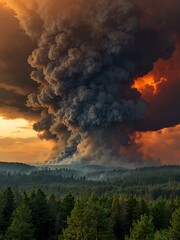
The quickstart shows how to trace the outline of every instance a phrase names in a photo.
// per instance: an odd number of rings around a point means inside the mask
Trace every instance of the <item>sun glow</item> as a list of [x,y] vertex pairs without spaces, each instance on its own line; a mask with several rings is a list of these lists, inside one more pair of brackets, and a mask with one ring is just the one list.
[[54,143],[51,141],[42,141],[37,137],[37,133],[32,129],[32,125],[33,123],[28,121],[24,119],[5,119],[2,117],[0,117],[0,161],[11,162],[19,162],[34,163],[38,163],[43,162],[48,159],[48,155],[49,156]]
[[30,137],[36,137],[37,135],[37,134],[32,128],[32,124],[27,121],[24,119],[16,119],[12,120],[8,119],[4,119],[3,117],[0,117],[0,137],[23,137],[21,138]]

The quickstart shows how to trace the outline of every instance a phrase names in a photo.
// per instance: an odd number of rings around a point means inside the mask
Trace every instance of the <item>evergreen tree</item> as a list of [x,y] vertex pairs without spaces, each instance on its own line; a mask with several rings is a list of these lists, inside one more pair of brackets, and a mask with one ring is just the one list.
[[74,196],[70,193],[68,193],[63,200],[62,205],[63,203],[64,210],[67,216],[71,215],[70,214],[70,213],[74,207],[75,201]]
[[0,233],[6,234],[5,233],[11,222],[12,214],[15,208],[14,197],[14,195],[11,189],[12,188],[7,188],[3,193],[1,197],[1,200],[0,205],[1,203],[0,210]]
[[166,202],[166,201],[163,200],[159,200],[155,202],[153,206],[152,205],[151,213],[153,217],[153,221],[155,229],[158,230],[164,229],[168,227],[170,222],[171,215],[171,211]]
[[99,199],[94,195],[91,195],[86,205],[83,200],[79,200],[75,203],[75,207],[72,211],[71,216],[68,220],[68,225],[67,229],[64,230],[62,238],[64,240],[105,240],[114,239],[112,228],[112,223],[108,215],[108,213],[106,209],[102,207],[99,203]]
[[51,195],[48,201],[48,205],[49,219],[49,235],[54,235],[58,234],[58,232],[56,228],[56,224],[58,213],[58,204],[56,200],[54,195]]
[[167,234],[167,232],[165,231],[156,231],[155,235],[154,236],[154,240],[169,240]]
[[31,209],[32,213],[32,222],[35,227],[35,236],[37,240],[47,239],[49,238],[48,233],[49,235],[49,224],[48,207],[46,197],[46,195],[41,191],[43,190],[38,189],[37,192],[33,192],[30,197],[29,204],[29,208]]
[[129,240],[154,240],[154,228],[152,220],[152,217],[148,217],[147,215],[142,215],[140,219],[136,222],[133,223],[133,226],[131,230],[130,231],[130,237],[127,237],[124,239]]
[[137,208],[138,216],[139,217],[142,215],[149,215],[150,211],[149,207],[147,203],[147,201],[145,201],[145,200],[141,198],[138,202],[137,204]]
[[13,214],[12,222],[7,231],[6,238],[8,240],[33,240],[34,238],[34,229],[32,224],[32,220],[31,211],[27,206],[23,204],[16,209]]
[[74,196],[70,193],[68,193],[65,197],[62,202],[62,214],[63,224],[62,228],[66,228],[67,226],[67,217],[69,217],[71,212],[74,207],[75,201]]
[[87,226],[87,232],[88,240],[95,240],[93,239],[100,240],[107,240],[111,239],[111,240],[115,239],[113,233],[113,227],[112,222],[109,215],[107,210],[99,203],[99,200],[96,195],[92,194],[92,195],[88,200],[85,210],[84,217],[85,218],[84,220]]
[[22,195],[22,198],[21,203],[29,206],[29,203],[30,199],[27,193],[24,191]]
[[55,225],[55,233],[58,234],[62,234],[62,230],[67,227],[67,217],[68,217],[67,215],[65,220],[65,217],[63,205],[61,200],[60,199],[57,203],[57,213]]
[[136,221],[138,218],[138,203],[136,198],[132,196],[130,196],[127,200],[127,204],[128,220],[128,230],[132,225],[133,221]]
[[77,200],[75,203],[74,209],[72,210],[71,215],[68,219],[67,221],[68,227],[63,231],[63,235],[59,238],[62,240],[88,240],[87,237],[87,227],[85,223],[84,218],[85,204],[83,200],[81,199],[77,199]]
[[128,234],[129,230],[128,215],[127,206],[127,202],[125,197],[123,196],[118,197],[120,198],[116,198],[113,200],[111,212],[111,216],[113,221],[113,225],[114,231],[115,234],[118,239],[123,239],[126,234]]
[[171,228],[169,230],[169,239],[172,240],[180,240],[180,208],[178,208],[173,214],[171,222]]

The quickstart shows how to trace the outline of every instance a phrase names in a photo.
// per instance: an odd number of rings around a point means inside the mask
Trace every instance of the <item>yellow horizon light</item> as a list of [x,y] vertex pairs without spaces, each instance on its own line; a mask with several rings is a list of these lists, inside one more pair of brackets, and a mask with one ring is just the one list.
[[37,135],[37,134],[32,128],[32,127],[31,123],[24,119],[4,119],[1,115],[0,118],[0,137],[3,138],[7,137],[16,138],[20,137],[23,138],[32,137],[36,137]]

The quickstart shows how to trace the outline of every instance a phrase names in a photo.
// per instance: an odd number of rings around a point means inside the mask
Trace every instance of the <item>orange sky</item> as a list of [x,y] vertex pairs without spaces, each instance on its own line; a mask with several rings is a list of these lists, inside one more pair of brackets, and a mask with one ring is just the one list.
[[1,117],[0,118],[0,161],[16,162],[37,163],[41,163],[48,159],[53,144],[50,142],[40,140],[37,136],[36,132],[32,130],[32,128],[31,123],[26,120],[22,119],[8,120]]
[[141,138],[137,138],[136,142],[141,144],[141,148],[145,156],[149,156],[155,159],[160,159],[160,163],[163,164],[169,165],[170,164],[175,165],[180,163],[180,125],[175,126],[177,127],[166,128],[159,131],[147,132],[142,134]]
[[0,42],[0,161],[33,163],[44,162],[48,157],[52,147],[52,142],[42,141],[37,137],[37,133],[32,129],[32,125],[36,118],[36,116],[30,112],[26,111],[29,109],[25,106],[27,95],[33,90],[33,81],[30,80],[30,69],[27,63],[27,59],[31,51],[32,41],[27,37],[19,26],[19,22],[14,16],[13,11],[1,3],[5,1],[0,1],[0,35],[1,35]]
[[[37,138],[37,134],[32,128],[31,123],[24,119],[8,120],[1,117],[0,120],[0,161],[16,162],[37,163],[42,163],[47,160],[53,146],[52,142],[43,141]],[[141,138],[137,138],[137,143],[141,143],[142,149],[144,153],[145,157],[149,156],[156,159],[160,159],[162,164],[178,164],[180,157],[180,150],[179,146],[180,140],[180,124],[178,126],[157,131],[142,133]]]

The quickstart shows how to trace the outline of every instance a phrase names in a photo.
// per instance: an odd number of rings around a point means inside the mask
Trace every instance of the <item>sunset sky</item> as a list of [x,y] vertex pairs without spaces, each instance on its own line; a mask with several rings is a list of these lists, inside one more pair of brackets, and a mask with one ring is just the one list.
[[1,161],[14,162],[37,163],[42,163],[46,160],[47,160],[50,153],[52,147],[52,143],[45,141],[43,141],[38,138],[37,137],[37,133],[33,130],[32,129],[32,122],[28,122],[27,120],[23,119],[12,119],[14,120],[7,119],[3,119],[1,116],[0,121],[0,159]]
[[[24,0],[10,1],[0,0],[0,95],[0,161],[32,163],[44,163],[51,155],[51,151],[54,145],[53,141],[48,139],[47,134],[43,140],[37,137],[37,132],[33,130],[33,124],[40,119],[40,112],[36,111],[28,106],[27,101],[28,95],[34,92],[38,89],[38,84],[30,78],[32,69],[28,61],[28,59],[32,52],[37,47],[36,39],[39,35],[44,15],[42,14],[40,18],[35,10],[35,0],[28,1],[27,7]],[[180,164],[180,135],[179,112],[179,99],[180,73],[179,69],[180,55],[180,41],[177,32],[176,45],[176,49],[170,58],[163,60],[157,60],[151,73],[142,78],[135,79],[134,88],[138,89],[149,106],[147,114],[147,124],[138,128],[142,132],[134,133],[138,136],[135,141],[140,146],[139,148],[144,156],[159,160],[161,164]],[[159,118],[161,115],[164,123]],[[152,122],[152,128],[148,127]],[[168,118],[168,123],[164,120]],[[31,27],[34,31],[30,32]],[[161,129],[160,125],[164,126]]]
[[0,43],[0,161],[17,162],[36,163],[43,162],[48,159],[52,146],[52,142],[43,141],[38,138],[36,132],[32,129],[33,121],[34,123],[36,118],[32,113],[28,113],[25,105],[26,103],[26,95],[31,92],[33,86],[30,82],[30,73],[27,62],[29,52],[25,49],[30,47],[32,43],[31,42],[20,29],[18,21],[15,17],[13,11],[2,3],[0,5],[0,32],[1,36]]

